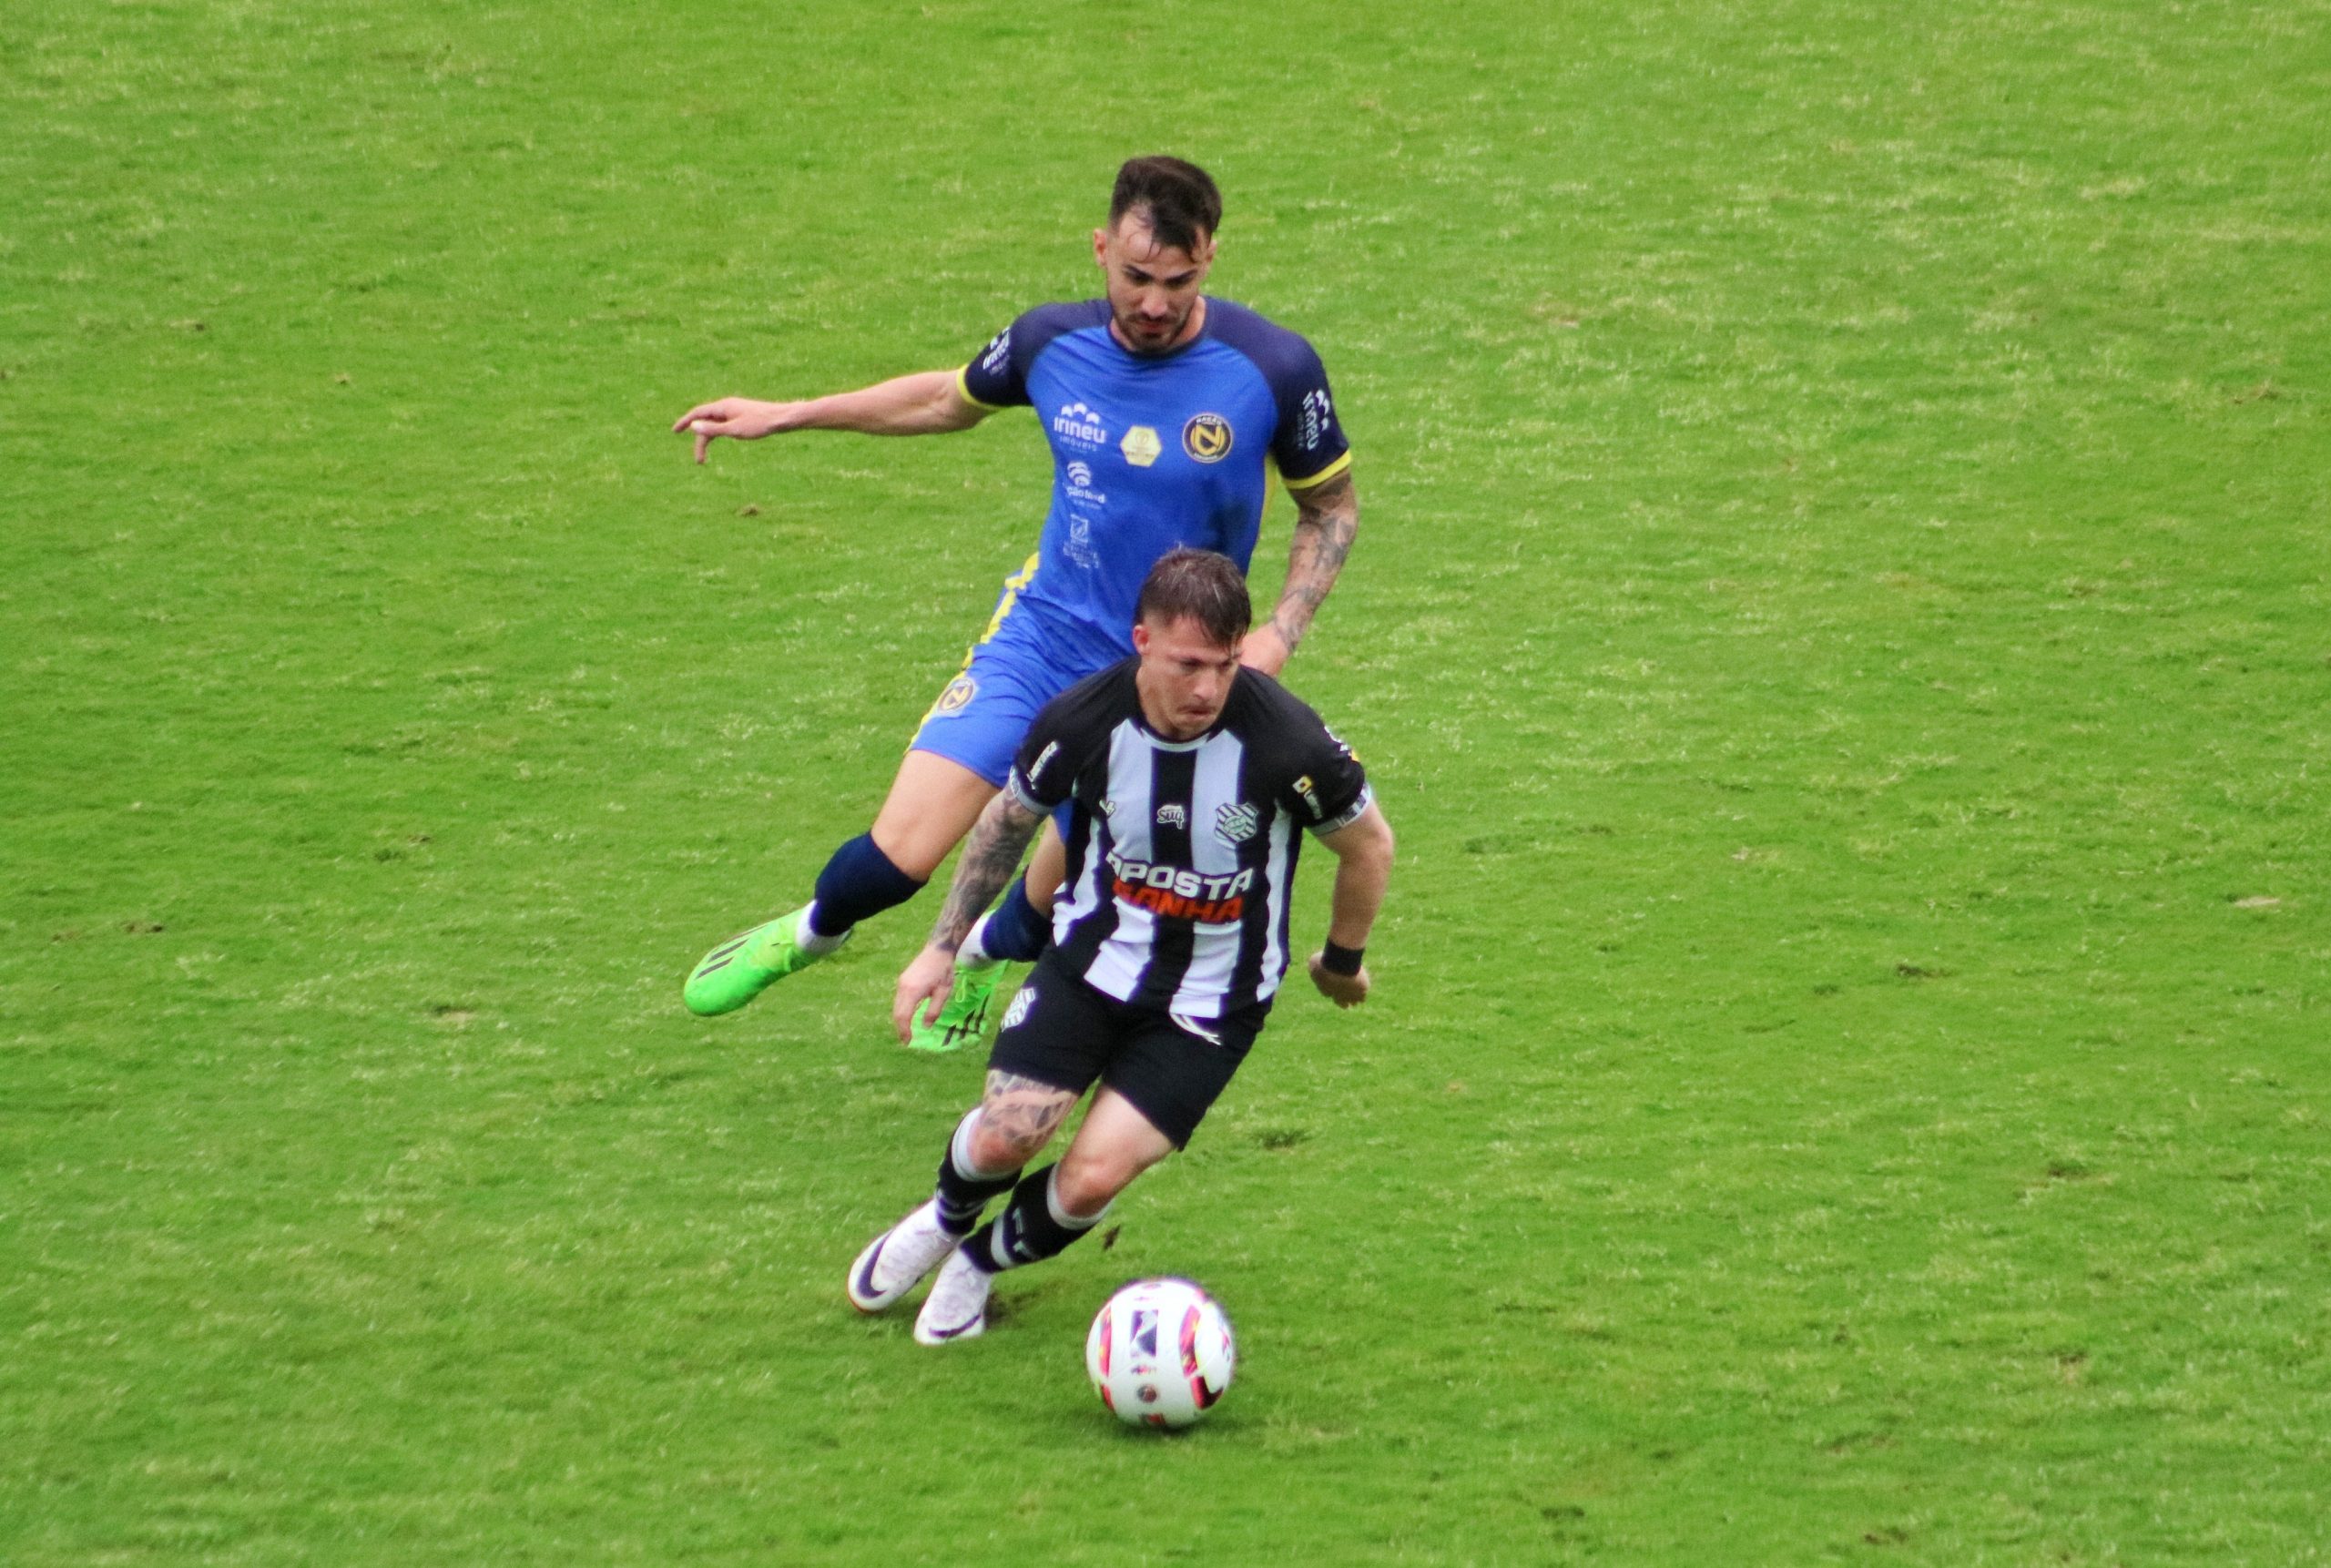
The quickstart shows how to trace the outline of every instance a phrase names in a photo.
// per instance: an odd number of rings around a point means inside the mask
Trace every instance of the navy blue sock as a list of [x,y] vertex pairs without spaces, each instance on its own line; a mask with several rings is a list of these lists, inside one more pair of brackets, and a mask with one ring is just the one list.
[[1018,1181],[1005,1207],[966,1239],[962,1249],[970,1261],[984,1272],[993,1273],[1052,1257],[1090,1232],[1108,1210],[1084,1219],[1073,1218],[1058,1210],[1051,1185],[1056,1164],[1026,1175]]
[[1028,897],[1025,876],[1015,879],[1001,901],[989,914],[980,944],[990,958],[1033,962],[1052,942],[1052,929],[1048,919],[1036,911]]
[[909,901],[924,884],[899,869],[867,833],[837,849],[816,881],[811,930],[820,937],[839,938],[861,921]]

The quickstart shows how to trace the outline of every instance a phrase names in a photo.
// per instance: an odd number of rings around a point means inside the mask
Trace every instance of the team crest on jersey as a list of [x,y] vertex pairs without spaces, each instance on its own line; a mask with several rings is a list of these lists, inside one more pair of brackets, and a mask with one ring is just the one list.
[[1001,1029],[1015,1028],[1026,1018],[1036,999],[1036,991],[1033,985],[1023,985],[1013,997],[1002,1021]]
[[1146,468],[1154,464],[1164,449],[1155,430],[1146,425],[1135,425],[1127,431],[1121,443],[1121,451],[1127,463],[1134,467]]
[[1214,463],[1227,455],[1233,445],[1233,431],[1227,421],[1218,414],[1205,412],[1194,416],[1185,424],[1182,433],[1184,451],[1193,459],[1203,463]]
[[1182,804],[1170,802],[1158,806],[1154,818],[1156,825],[1178,828],[1186,826],[1186,813]]
[[976,681],[966,673],[952,679],[933,702],[929,718],[942,718],[951,716],[962,710],[975,696],[978,688]]
[[1254,835],[1259,825],[1258,814],[1254,807],[1246,802],[1223,805],[1218,810],[1216,827],[1216,834],[1227,842],[1235,845],[1244,842]]

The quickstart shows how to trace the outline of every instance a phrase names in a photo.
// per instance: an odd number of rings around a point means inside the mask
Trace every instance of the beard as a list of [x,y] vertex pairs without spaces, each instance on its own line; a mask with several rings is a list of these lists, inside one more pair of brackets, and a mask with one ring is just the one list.
[[1112,312],[1121,336],[1137,352],[1159,352],[1177,342],[1186,329],[1197,305],[1194,300],[1190,306],[1155,328],[1134,313],[1121,311]]

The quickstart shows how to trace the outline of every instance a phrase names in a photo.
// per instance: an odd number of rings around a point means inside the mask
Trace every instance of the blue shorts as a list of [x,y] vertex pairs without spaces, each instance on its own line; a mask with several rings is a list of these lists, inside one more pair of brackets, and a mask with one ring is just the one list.
[[1000,789],[1005,783],[1017,751],[1035,715],[1049,701],[1093,670],[1077,668],[1019,642],[992,637],[976,646],[964,670],[950,682],[931,706],[911,743],[910,749],[929,752],[959,763]]

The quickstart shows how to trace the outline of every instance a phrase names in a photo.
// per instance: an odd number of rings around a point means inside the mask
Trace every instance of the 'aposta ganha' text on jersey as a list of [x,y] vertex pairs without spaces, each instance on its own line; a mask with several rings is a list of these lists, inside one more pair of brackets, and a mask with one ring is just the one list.
[[1066,890],[1054,908],[1054,940],[1063,965],[1111,998],[1196,1018],[1218,1017],[1273,997],[1288,967],[1290,900],[1302,829],[1329,833],[1359,819],[1372,799],[1363,768],[1311,709],[1266,675],[1239,671],[1216,724],[1186,742],[1164,739],[1144,720],[1135,683],[1138,660],[1125,660],[1076,684],[1040,712],[1025,738],[1007,786],[1024,808],[1046,813],[1072,801]]

